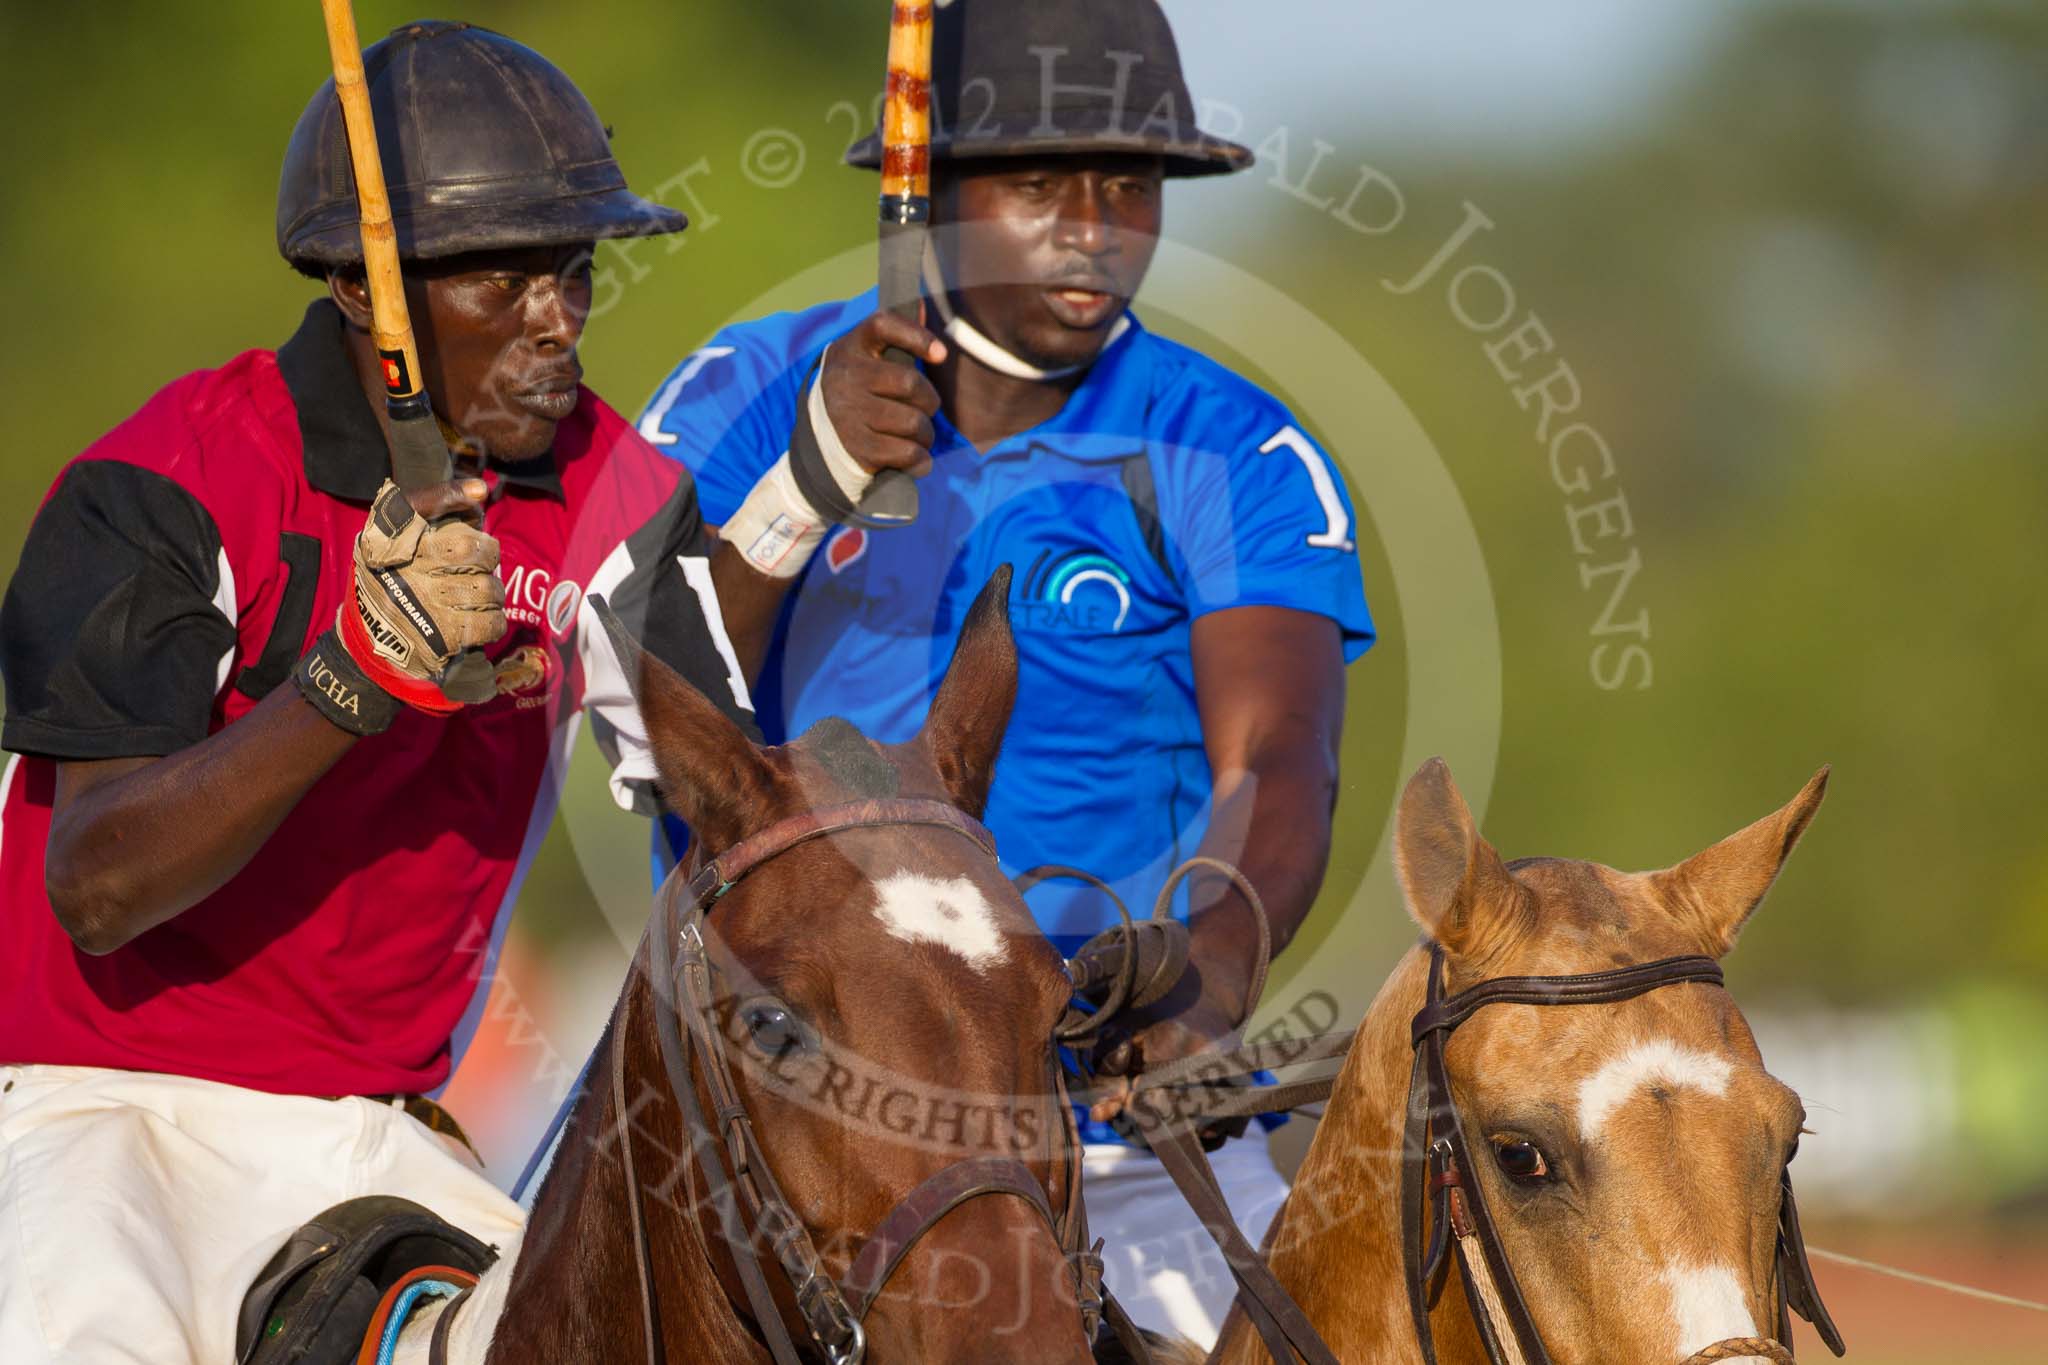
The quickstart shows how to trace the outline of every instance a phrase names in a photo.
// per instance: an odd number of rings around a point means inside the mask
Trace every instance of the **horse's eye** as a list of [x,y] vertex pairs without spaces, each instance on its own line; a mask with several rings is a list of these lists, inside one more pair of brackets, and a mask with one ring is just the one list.
[[1549,1178],[1550,1172],[1544,1153],[1532,1143],[1523,1140],[1496,1144],[1496,1156],[1502,1170],[1511,1179],[1519,1183],[1536,1184]]
[[778,1059],[803,1047],[806,1042],[801,1027],[789,1010],[778,1004],[763,1002],[745,1006],[742,1015],[752,1046],[770,1059]]

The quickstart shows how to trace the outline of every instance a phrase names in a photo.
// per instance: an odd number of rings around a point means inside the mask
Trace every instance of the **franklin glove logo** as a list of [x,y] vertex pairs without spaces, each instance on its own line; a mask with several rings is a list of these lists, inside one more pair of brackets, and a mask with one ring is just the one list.
[[355,586],[359,613],[377,653],[389,659],[402,668],[410,662],[411,650],[407,640],[387,622],[376,606],[364,593],[360,578]]

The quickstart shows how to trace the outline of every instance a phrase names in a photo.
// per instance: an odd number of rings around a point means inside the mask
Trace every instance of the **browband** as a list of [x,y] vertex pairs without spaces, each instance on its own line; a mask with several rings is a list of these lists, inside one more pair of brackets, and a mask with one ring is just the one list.
[[934,800],[903,798],[876,798],[839,804],[785,818],[752,835],[704,862],[682,889],[687,906],[706,907],[759,865],[811,839],[853,829],[910,826],[949,828],[977,843],[992,859],[997,854],[994,836],[979,822],[953,806]]
[[[1577,975],[1500,977],[1483,981],[1448,999],[1430,999],[1411,1022],[1411,1045],[1419,1045],[1428,1034],[1453,1030],[1479,1009],[1492,1004],[1514,1003],[1540,1006],[1601,1004],[1623,1001],[1665,985],[1694,981],[1723,986],[1723,971],[1714,959],[1692,954],[1600,972]],[[1432,982],[1439,985],[1437,959],[1432,959]]]

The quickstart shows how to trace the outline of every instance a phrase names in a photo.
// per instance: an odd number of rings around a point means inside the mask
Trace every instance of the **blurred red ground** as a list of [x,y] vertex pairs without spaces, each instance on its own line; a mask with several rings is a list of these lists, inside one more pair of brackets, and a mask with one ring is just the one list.
[[[1817,1257],[1813,1264],[1817,1281],[1849,1348],[1847,1359],[1859,1365],[1925,1362],[1935,1365],[2040,1365],[2048,1360],[2048,1313],[1984,1302]],[[2036,1302],[2048,1301],[2048,1229],[1942,1224],[1909,1227],[1833,1224],[1816,1220],[1807,1229],[1809,1245]],[[1831,1359],[1820,1340],[1800,1321],[1795,1348],[1803,1361]]]

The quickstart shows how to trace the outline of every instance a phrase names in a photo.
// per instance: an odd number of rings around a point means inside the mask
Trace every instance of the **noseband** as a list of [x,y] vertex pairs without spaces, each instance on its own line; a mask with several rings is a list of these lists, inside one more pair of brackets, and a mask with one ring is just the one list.
[[[1723,984],[1721,968],[1711,957],[1685,956],[1584,975],[1503,977],[1486,980],[1446,999],[1444,950],[1432,944],[1425,1003],[1410,1025],[1415,1058],[1407,1104],[1402,1181],[1403,1270],[1416,1334],[1426,1365],[1437,1365],[1429,1315],[1441,1295],[1453,1254],[1482,1341],[1492,1365],[1551,1365],[1488,1210],[1444,1062],[1449,1035],[1481,1007],[1505,1003],[1545,1006],[1615,1003],[1676,983]],[[1791,1311],[1807,1319],[1838,1357],[1844,1345],[1822,1302],[1807,1259],[1788,1170],[1783,1174],[1777,1252],[1777,1339],[1730,1338],[1697,1352],[1684,1365],[1748,1356],[1790,1361]],[[1431,1230],[1426,1250],[1421,1240],[1426,1204]]]
[[[866,1238],[842,1281],[830,1278],[806,1226],[779,1189],[736,1086],[715,1016],[705,929],[710,908],[751,871],[802,843],[849,830],[922,826],[953,831],[994,859],[995,840],[981,824],[950,805],[931,800],[873,799],[826,807],[779,821],[700,864],[686,877],[679,866],[659,890],[649,931],[655,1022],[669,1088],[682,1110],[690,1150],[707,1183],[707,1193],[754,1318],[776,1365],[799,1365],[803,1359],[773,1295],[762,1263],[765,1242],[794,1299],[809,1343],[829,1365],[860,1365],[867,1347],[862,1322],[902,1259],[922,1236],[960,1204],[988,1194],[1022,1198],[1041,1215],[1076,1272],[1084,1327],[1091,1341],[1102,1307],[1099,1244],[1090,1246],[1080,1191],[1080,1142],[1062,1076],[1049,1059],[1055,1101],[1063,1117],[1066,1181],[1064,1208],[1055,1215],[1045,1190],[1027,1165],[1012,1157],[982,1156],[956,1161],[910,1191]],[[614,1101],[622,1129],[621,1148],[641,1291],[642,1318],[650,1365],[664,1362],[655,1282],[627,1120],[623,1015],[612,1044]],[[698,1078],[710,1099],[709,1117],[697,1097]]]

